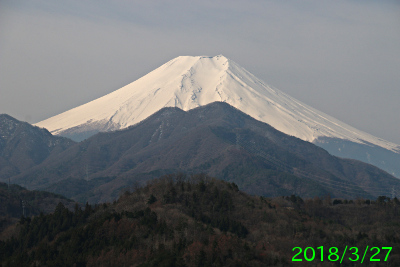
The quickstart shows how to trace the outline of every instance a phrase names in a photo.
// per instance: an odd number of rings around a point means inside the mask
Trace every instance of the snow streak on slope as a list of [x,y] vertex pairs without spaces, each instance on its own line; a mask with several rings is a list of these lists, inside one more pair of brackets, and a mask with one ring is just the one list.
[[400,152],[400,147],[397,145],[360,131],[293,98],[279,90],[270,87],[240,66],[220,54],[214,57],[196,56],[198,57],[185,56],[177,57],[132,83],[107,95],[36,124],[38,126],[46,128],[54,134],[62,134],[68,131],[89,131],[93,130],[104,131],[120,129],[133,125],[143,120],[163,107],[177,107],[184,110],[188,110],[217,101],[225,102],[235,107],[254,118],[264,122],[285,133],[311,142],[320,137],[330,137],[344,139],[358,143],[378,145],[394,152]]

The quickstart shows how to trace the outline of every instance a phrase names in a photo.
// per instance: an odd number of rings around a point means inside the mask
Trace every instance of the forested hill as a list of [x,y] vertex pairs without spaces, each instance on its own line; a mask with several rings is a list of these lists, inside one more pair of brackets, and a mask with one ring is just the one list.
[[[335,256],[330,255],[329,248],[337,246],[340,256],[346,247],[356,247],[362,252],[367,247],[393,247],[385,262],[386,250],[373,256],[376,251],[367,251],[364,261],[370,263],[370,259],[380,259],[385,266],[400,266],[400,235],[399,231],[400,211],[400,204],[398,200],[380,196],[376,201],[358,199],[349,201],[326,198],[302,199],[293,195],[289,197],[267,198],[248,195],[238,190],[236,184],[217,180],[204,175],[195,175],[188,177],[181,175],[168,175],[155,180],[141,188],[135,188],[134,192],[127,191],[114,203],[100,204],[93,207],[88,205],[83,209],[68,210],[62,203],[57,206],[54,213],[20,220],[15,237],[0,243],[0,261],[3,266],[218,266],[271,266],[338,265],[339,258],[334,262]],[[299,252],[295,247],[303,248],[310,247],[315,249],[316,255],[312,263],[306,262],[301,252],[295,259],[303,259],[302,263],[292,262],[293,257]],[[343,260],[342,266],[360,265],[361,253],[359,262],[353,262],[348,259],[352,254],[348,254]],[[322,257],[317,247],[324,246],[324,251]]]
[[29,217],[41,214],[41,212],[45,214],[53,212],[58,202],[61,202],[67,207],[72,210],[74,206],[75,202],[60,195],[43,191],[31,191],[17,185],[11,184],[10,186],[4,183],[0,183],[0,239],[7,235],[4,230],[8,226],[16,223],[22,216]]

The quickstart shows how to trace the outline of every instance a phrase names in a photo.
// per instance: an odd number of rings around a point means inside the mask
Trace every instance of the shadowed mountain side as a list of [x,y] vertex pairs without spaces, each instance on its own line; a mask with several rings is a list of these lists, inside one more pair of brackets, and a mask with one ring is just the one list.
[[350,158],[355,159],[372,164],[388,172],[394,176],[399,177],[400,173],[400,154],[391,151],[375,145],[371,144],[360,144],[345,140],[336,138],[321,137],[316,139],[313,143],[325,149],[335,156],[345,158]]
[[[90,190],[92,198],[103,201],[125,186],[130,186],[136,181],[142,182],[165,173],[178,172],[204,172],[235,183],[248,192],[271,196],[294,193],[302,196],[323,195],[329,193],[333,196],[350,198],[361,197],[376,197],[380,195],[390,195],[392,188],[400,188],[400,181],[387,173],[373,166],[353,160],[346,160],[334,157],[324,150],[312,144],[284,134],[264,123],[258,121],[225,103],[217,102],[185,112],[177,108],[164,108],[140,123],[125,130],[98,134],[69,148],[55,157],[50,157],[38,166],[27,172],[14,178],[20,184],[33,188],[49,188],[59,182],[68,183],[69,178],[72,184],[75,179],[90,180],[101,177],[117,177],[101,185],[97,185]],[[59,194],[67,194],[56,190]]]
[[63,151],[67,148],[76,143],[64,137],[53,136],[45,129],[33,126],[28,123],[19,121],[6,114],[0,114],[0,179],[5,182],[7,179],[43,162],[48,157],[51,155],[56,155]]

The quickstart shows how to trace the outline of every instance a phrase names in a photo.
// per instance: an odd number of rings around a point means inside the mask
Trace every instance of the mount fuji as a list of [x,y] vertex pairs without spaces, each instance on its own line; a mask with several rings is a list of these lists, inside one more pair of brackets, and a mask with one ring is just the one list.
[[98,132],[112,131],[126,128],[140,122],[164,107],[177,107],[185,111],[217,101],[225,102],[258,120],[266,123],[280,131],[320,146],[337,156],[357,159],[377,166],[398,177],[400,173],[400,146],[359,130],[313,108],[275,88],[269,86],[233,61],[221,55],[212,57],[202,56],[181,56],[173,59],[139,79],[117,90],[97,99],[35,124],[37,126],[48,129],[52,134],[68,137],[76,141],[80,141],[89,137]]

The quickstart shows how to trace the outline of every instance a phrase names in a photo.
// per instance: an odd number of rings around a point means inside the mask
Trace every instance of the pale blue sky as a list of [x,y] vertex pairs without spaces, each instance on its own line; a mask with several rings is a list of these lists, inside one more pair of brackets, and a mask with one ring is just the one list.
[[162,1],[108,1],[0,0],[0,113],[6,113],[19,119],[34,123],[94,99],[128,84],[169,60],[180,55],[213,55],[221,54],[233,60],[269,84],[310,105],[355,127],[400,145],[400,1],[323,0],[285,1],[278,0]]

